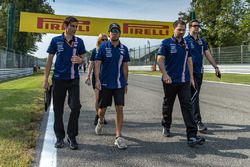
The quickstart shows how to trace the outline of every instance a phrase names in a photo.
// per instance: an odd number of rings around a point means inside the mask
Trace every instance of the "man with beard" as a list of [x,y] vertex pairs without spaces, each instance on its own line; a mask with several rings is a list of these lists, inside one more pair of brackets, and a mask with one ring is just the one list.
[[163,40],[159,49],[158,54],[157,60],[160,70],[162,74],[162,78],[164,93],[163,105],[162,110],[163,117],[162,121],[163,129],[163,135],[170,138],[170,128],[172,121],[172,114],[174,102],[177,94],[180,102],[181,110],[186,127],[187,137],[187,145],[192,146],[199,144],[203,144],[206,140],[202,137],[197,136],[197,129],[192,113],[191,96],[190,85],[194,86],[193,73],[192,59],[187,45],[183,37],[185,32],[186,25],[184,21],[178,20],[173,23],[174,29],[174,35],[170,38]]

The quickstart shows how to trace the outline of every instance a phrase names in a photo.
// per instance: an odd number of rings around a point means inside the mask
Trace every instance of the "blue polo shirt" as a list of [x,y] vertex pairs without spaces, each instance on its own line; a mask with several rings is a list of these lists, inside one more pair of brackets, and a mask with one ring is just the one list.
[[126,86],[125,77],[124,78],[123,67],[123,62],[129,62],[130,60],[128,49],[126,46],[120,43],[117,47],[113,47],[110,41],[103,43],[99,46],[99,48],[95,60],[99,60],[102,61],[100,69],[100,80],[102,87],[102,88],[109,89],[113,89],[122,88]]
[[189,53],[188,47],[184,39],[179,43],[175,37],[173,35],[172,38],[170,38],[163,40],[158,51],[157,55],[161,55],[165,56],[165,63],[164,61],[165,69],[166,70],[168,75],[171,77],[172,81],[173,84],[186,83],[184,82],[190,81],[190,77],[188,67],[188,57],[192,56]]
[[73,49],[76,48],[76,55],[81,55],[85,53],[87,53],[86,52],[83,40],[79,38],[74,36],[73,39],[71,47],[66,41],[63,33],[62,35],[54,37],[51,41],[49,46],[47,50],[47,53],[52,54],[56,54],[56,58],[55,62],[54,71],[52,79],[59,80],[63,80],[78,79],[79,77],[78,64],[76,64],[72,65],[71,58],[73,54]]
[[97,49],[95,47],[92,51],[91,58],[90,56],[90,61],[95,61],[95,58],[97,53]]
[[[91,58],[90,56],[90,61],[95,61],[95,58],[97,53],[97,49],[95,47],[92,51]],[[94,67],[93,65],[92,75],[93,79],[95,76],[94,71]]]
[[191,56],[192,54],[193,68],[193,72],[199,74],[199,73],[203,73],[203,56],[205,51],[208,50],[208,47],[206,43],[203,38],[198,37],[198,38],[196,41],[189,33],[185,38],[186,41],[190,50]]

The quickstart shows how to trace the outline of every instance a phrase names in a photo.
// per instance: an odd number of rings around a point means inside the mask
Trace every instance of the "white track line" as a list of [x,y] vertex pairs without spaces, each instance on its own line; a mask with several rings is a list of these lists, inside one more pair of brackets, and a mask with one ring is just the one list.
[[53,126],[54,120],[53,104],[53,100],[51,98],[51,103],[49,111],[49,113],[46,130],[44,138],[43,146],[41,154],[40,162],[39,167],[56,167],[57,165],[57,150],[54,146],[55,141],[56,143],[56,138],[54,134]]

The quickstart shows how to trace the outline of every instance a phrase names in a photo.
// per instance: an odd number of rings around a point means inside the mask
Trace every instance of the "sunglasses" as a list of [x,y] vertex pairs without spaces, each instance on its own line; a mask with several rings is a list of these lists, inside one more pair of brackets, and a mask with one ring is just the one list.
[[73,28],[77,28],[79,26],[77,25],[70,24],[71,27]]
[[200,27],[200,25],[192,25],[192,27]]
[[101,41],[108,41],[108,39],[104,38],[106,39],[101,39]]
[[120,30],[116,29],[112,29],[111,32],[112,33],[120,33]]

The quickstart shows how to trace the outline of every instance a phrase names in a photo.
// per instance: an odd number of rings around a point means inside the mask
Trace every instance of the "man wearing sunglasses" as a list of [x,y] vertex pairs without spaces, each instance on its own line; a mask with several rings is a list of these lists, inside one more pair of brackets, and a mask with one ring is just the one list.
[[[200,112],[199,99],[199,95],[202,83],[203,77],[203,57],[204,55],[213,67],[214,67],[216,76],[220,78],[221,76],[220,70],[211,54],[208,49],[208,47],[204,39],[199,36],[200,24],[201,23],[197,20],[193,20],[189,22],[189,33],[187,37],[185,37],[186,42],[187,41],[190,51],[192,57],[193,65],[193,72],[195,84],[195,87],[198,92],[194,101],[192,105],[192,108],[194,116],[195,122],[197,123],[197,127],[200,132],[203,132],[207,130],[207,127],[203,124]],[[193,88],[192,90],[192,94],[196,93],[195,92]]]
[[80,102],[79,81],[79,65],[83,63],[83,56],[86,51],[84,45],[83,40],[75,36],[76,30],[77,32],[78,20],[75,18],[70,16],[65,19],[63,23],[65,30],[63,34],[52,39],[47,51],[49,53],[48,57],[45,71],[44,84],[44,89],[49,89],[49,84],[48,80],[54,56],[56,54],[56,58],[54,68],[54,72],[52,77],[53,87],[53,94],[54,116],[54,130],[57,140],[55,144],[55,148],[60,148],[64,147],[64,143],[65,133],[63,121],[64,103],[67,92],[68,92],[68,104],[71,110],[71,111],[68,123],[67,133],[68,137],[67,140],[71,149],[74,150],[78,148],[76,137],[78,134],[78,122],[80,111],[81,106]]
[[103,133],[104,122],[104,118],[105,112],[107,107],[112,105],[112,97],[114,98],[116,113],[116,118],[115,122],[116,126],[115,133],[116,133],[115,144],[119,149],[126,149],[127,145],[121,135],[123,119],[124,96],[127,91],[128,69],[128,63],[130,60],[128,50],[128,48],[120,42],[119,38],[121,33],[120,25],[116,23],[111,23],[108,30],[110,40],[100,45],[98,51],[96,55],[95,64],[96,88],[100,90],[99,95],[99,108],[98,112],[99,116],[98,122],[95,129],[95,133],[99,135]]

